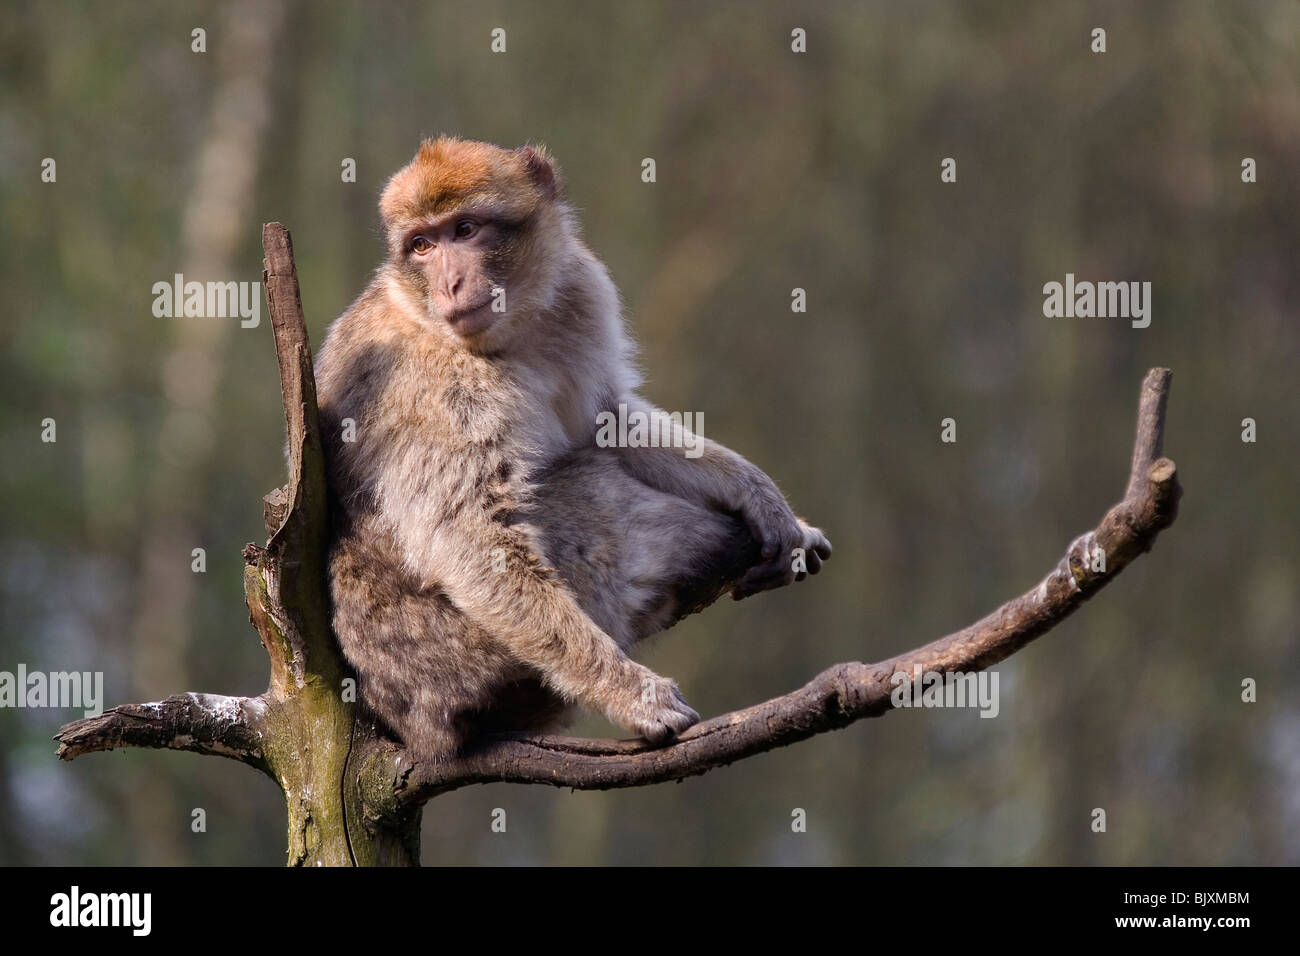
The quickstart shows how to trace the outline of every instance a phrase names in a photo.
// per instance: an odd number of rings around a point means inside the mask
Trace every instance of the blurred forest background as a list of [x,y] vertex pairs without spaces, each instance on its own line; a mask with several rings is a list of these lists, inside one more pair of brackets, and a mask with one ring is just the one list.
[[[762,465],[837,548],[821,578],[740,604],[727,601],[671,631],[644,655],[707,717],[789,691],[836,661],[881,659],[962,626],[1035,583],[1124,490],[1141,375],[1154,364],[1175,370],[1166,443],[1186,486],[1180,519],[1149,554],[1060,628],[1001,665],[1001,714],[991,721],[972,711],[901,711],[676,785],[600,794],[500,785],[461,790],[429,803],[424,824],[425,863],[1078,864],[1300,864],[1300,548],[1296,489],[1300,170],[1300,5],[1294,2],[567,3],[8,3],[0,23],[0,273],[7,305],[0,323],[0,670],[103,670],[106,707],[191,690],[254,695],[266,688],[267,664],[241,598],[242,545],[263,539],[261,496],[283,481],[283,423],[269,320],[154,318],[152,284],[172,278],[260,281],[260,224],[279,219],[292,229],[312,342],[361,289],[381,256],[375,200],[386,177],[410,159],[421,136],[445,132],[503,143],[546,142],[562,164],[590,242],[620,283],[655,402],[704,414],[704,432]],[[285,813],[274,784],[244,766],[186,754],[128,751],[57,762],[51,735],[80,710],[0,710],[0,863],[281,864]],[[1042,286],[1070,272],[1082,279],[1152,281],[1153,323],[1143,331],[1120,319],[1045,319]],[[940,443],[940,419],[957,419],[957,444]],[[607,736],[615,729],[589,717],[574,732]],[[1108,810],[1108,833],[1090,832],[1092,808]],[[791,314],[792,288],[807,289],[807,314]],[[957,183],[940,183],[942,158],[957,159]],[[1090,52],[1092,28],[1107,29],[1107,53]],[[42,158],[57,159],[57,183],[40,182]],[[1242,418],[1258,420],[1258,443],[1242,443]],[[489,832],[495,807],[507,809],[508,833]],[[1259,681],[1258,703],[1240,701],[1245,677]],[[1242,158],[1257,160],[1258,183],[1241,182]],[[57,443],[39,440],[43,418],[57,419]],[[657,160],[657,183],[640,181],[642,158]],[[507,52],[490,52],[492,28],[507,30]],[[206,548],[207,573],[191,572],[192,548]],[[790,51],[793,28],[807,30],[807,53]],[[807,811],[807,833],[791,833],[792,809]],[[206,29],[207,53],[191,52],[193,28]],[[356,159],[357,182],[341,182],[343,159]],[[191,810],[202,807],[208,830],[191,833]]]

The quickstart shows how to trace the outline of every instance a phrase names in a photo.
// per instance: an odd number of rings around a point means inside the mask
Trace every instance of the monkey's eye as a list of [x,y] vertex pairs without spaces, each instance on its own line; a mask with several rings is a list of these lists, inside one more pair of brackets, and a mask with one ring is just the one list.
[[433,244],[425,236],[417,236],[411,243],[411,250],[418,254],[423,254],[429,251],[433,248]]
[[471,220],[465,219],[457,222],[455,228],[454,234],[456,239],[466,239],[471,237],[477,232],[477,224]]

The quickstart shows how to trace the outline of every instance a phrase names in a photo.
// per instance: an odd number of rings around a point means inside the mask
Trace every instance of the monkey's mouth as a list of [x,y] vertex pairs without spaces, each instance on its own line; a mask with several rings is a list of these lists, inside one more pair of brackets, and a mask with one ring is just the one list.
[[491,299],[484,301],[477,305],[452,311],[446,314],[446,320],[456,334],[463,337],[473,336],[485,331],[495,322],[496,316],[491,309]]

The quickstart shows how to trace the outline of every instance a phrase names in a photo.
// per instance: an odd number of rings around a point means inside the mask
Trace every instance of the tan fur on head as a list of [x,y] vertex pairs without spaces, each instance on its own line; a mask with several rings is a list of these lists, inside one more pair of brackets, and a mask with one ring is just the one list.
[[424,140],[412,161],[389,180],[380,198],[380,210],[390,242],[412,224],[459,208],[470,209],[482,206],[500,209],[517,221],[523,221],[536,214],[544,203],[561,198],[559,173],[544,146],[527,146],[512,150],[490,144],[441,136]]

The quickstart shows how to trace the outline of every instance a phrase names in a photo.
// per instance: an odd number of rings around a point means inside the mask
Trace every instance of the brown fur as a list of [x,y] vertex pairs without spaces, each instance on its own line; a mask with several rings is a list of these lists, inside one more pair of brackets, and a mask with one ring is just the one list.
[[[616,292],[604,268],[581,241],[552,161],[540,147],[515,150],[445,138],[424,142],[414,160],[391,179],[381,199],[390,257],[355,303],[332,324],[317,360],[317,381],[335,519],[330,571],[334,630],[360,678],[362,700],[418,754],[432,759],[455,751],[480,732],[552,727],[579,703],[652,740],[663,740],[697,720],[673,683],[627,657],[631,645],[730,590],[738,597],[795,580],[789,553],[803,547],[813,574],[831,550],[823,535],[796,518],[768,477],[737,454],[708,441],[703,456],[687,459],[680,448],[600,448],[595,445],[597,414],[621,403],[662,415],[641,399]],[[492,314],[473,304],[498,287],[505,290],[507,310]],[[459,239],[459,216],[479,224],[471,238]],[[429,236],[429,252],[413,252],[411,235]],[[355,441],[344,441],[344,418],[355,421]]]

